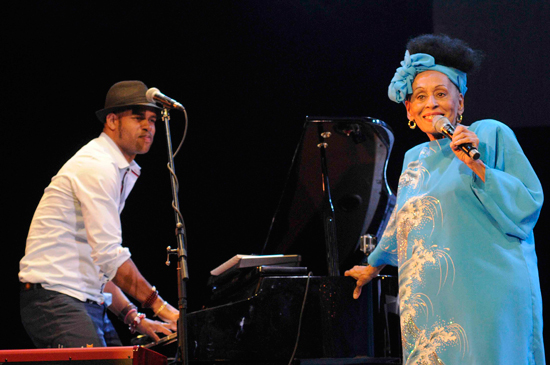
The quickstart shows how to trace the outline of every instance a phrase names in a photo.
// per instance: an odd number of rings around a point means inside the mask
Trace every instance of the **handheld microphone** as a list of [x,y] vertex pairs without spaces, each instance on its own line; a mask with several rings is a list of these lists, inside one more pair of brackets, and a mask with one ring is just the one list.
[[[452,139],[455,130],[453,126],[450,122],[445,116],[441,115],[436,115],[433,119],[432,123],[435,130],[443,134],[450,139]],[[459,147],[474,160],[479,159],[480,155],[479,151],[473,146],[469,143],[465,143],[460,145]]]
[[149,88],[146,93],[146,98],[149,102],[154,103],[152,102],[157,102],[170,109],[176,109],[182,111],[186,111],[182,104],[171,98],[163,94],[156,88]]

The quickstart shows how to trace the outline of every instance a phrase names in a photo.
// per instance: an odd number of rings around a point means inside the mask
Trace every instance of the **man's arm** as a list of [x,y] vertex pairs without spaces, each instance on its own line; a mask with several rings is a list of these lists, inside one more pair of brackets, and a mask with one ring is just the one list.
[[177,326],[176,323],[168,323],[151,320],[141,316],[134,304],[125,296],[121,289],[116,286],[111,280],[105,286],[104,291],[112,294],[112,304],[107,308],[112,312],[123,322],[129,326],[131,330],[135,330],[150,337],[155,341],[159,341],[160,339],[156,333],[163,333],[168,335],[175,331]]
[[[151,285],[141,274],[136,266],[131,259],[128,259],[119,267],[115,276],[112,281],[115,285],[127,294],[139,301],[142,305],[153,297],[154,297],[156,292]],[[179,311],[165,301],[158,295],[151,304],[150,302],[149,308],[161,319],[166,322],[175,323],[179,316]],[[115,301],[114,294],[113,296],[113,304]]]

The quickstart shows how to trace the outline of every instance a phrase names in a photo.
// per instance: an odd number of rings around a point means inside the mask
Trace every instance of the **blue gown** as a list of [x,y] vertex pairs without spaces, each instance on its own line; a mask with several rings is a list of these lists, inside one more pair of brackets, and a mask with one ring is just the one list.
[[378,246],[369,258],[369,265],[376,266],[387,264],[398,266],[400,310],[404,364],[545,364],[542,330],[542,305],[533,232],[543,201],[543,194],[541,184],[511,130],[503,124],[494,120],[483,120],[472,124],[469,129],[475,132],[480,140],[479,151],[486,166],[486,179],[485,183],[454,155],[447,139],[431,141],[417,146],[407,152],[399,182],[396,207]]

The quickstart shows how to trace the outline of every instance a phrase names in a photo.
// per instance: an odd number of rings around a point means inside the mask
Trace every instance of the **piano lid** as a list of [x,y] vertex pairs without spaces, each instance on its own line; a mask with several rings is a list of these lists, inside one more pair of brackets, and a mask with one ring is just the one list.
[[[285,186],[261,254],[298,254],[302,256],[302,266],[306,266],[315,275],[325,275],[330,272],[330,265],[327,261],[326,232],[323,222],[325,222],[326,196],[323,187],[325,183],[322,166],[325,163],[330,190],[336,238],[334,242],[340,274],[352,266],[361,262],[364,257],[359,250],[360,236],[368,233],[379,236],[384,229],[396,199],[386,181],[386,167],[394,140],[392,130],[382,121],[367,117],[306,117],[302,135],[294,155]],[[326,142],[325,147],[319,145]]]

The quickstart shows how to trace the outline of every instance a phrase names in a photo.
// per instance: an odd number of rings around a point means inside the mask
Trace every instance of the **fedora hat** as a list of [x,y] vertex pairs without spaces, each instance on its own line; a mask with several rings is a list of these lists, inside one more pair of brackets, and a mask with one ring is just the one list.
[[111,86],[107,94],[104,108],[95,112],[100,122],[105,123],[105,118],[109,113],[134,106],[144,106],[162,110],[157,104],[149,102],[146,97],[147,87],[142,81],[124,81],[118,82]]

